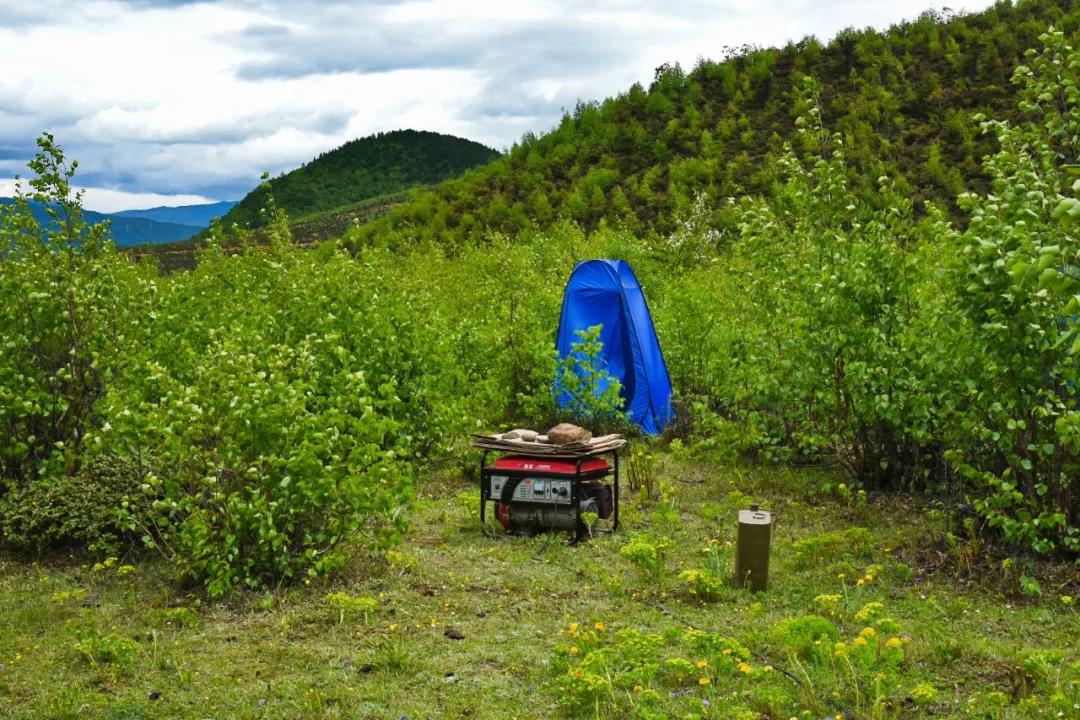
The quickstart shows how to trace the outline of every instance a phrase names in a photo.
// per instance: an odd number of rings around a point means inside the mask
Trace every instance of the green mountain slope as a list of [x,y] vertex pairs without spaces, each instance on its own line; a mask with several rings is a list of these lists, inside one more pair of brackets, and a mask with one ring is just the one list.
[[798,92],[806,75],[817,79],[824,127],[842,132],[856,192],[873,194],[873,180],[883,173],[900,178],[902,191],[915,201],[936,200],[951,204],[964,185],[983,187],[980,159],[992,149],[992,140],[980,135],[971,115],[978,112],[1011,119],[1018,113],[1010,73],[1051,23],[1071,35],[1080,23],[1080,14],[1072,1],[1032,0],[1014,5],[1004,1],[981,13],[958,17],[928,13],[883,32],[846,30],[826,45],[811,37],[780,49],[724,48],[724,61],[700,61],[688,74],[676,65],[659,67],[649,89],[638,85],[601,103],[580,103],[553,131],[538,137],[528,133],[505,157],[416,197],[362,228],[352,239],[358,246],[395,232],[401,241],[437,241],[452,247],[493,230],[509,233],[548,226],[559,217],[573,219],[589,231],[605,220],[644,234],[673,232],[678,218],[688,218],[697,196],[704,193],[714,223],[722,223],[725,198],[767,190],[774,178],[768,169],[786,141],[804,150],[815,134],[798,132],[793,120],[806,107]]
[[[434,184],[497,158],[497,152],[479,143],[448,135],[424,131],[398,130],[353,140],[332,151],[323,154],[303,166],[271,180],[269,184],[277,204],[295,221],[319,214],[323,214],[373,198],[399,192],[415,186]],[[260,227],[259,210],[266,206],[265,191],[260,187],[248,194],[223,217],[224,226]]]

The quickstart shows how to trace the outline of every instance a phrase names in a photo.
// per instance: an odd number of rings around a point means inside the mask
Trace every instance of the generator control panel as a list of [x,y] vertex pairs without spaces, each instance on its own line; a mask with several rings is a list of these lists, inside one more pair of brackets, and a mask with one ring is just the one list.
[[[524,477],[514,490],[511,501],[516,502],[524,502],[558,504],[569,504],[571,497],[571,480]],[[499,475],[490,475],[490,497],[497,499],[502,499],[504,486],[509,480],[509,476]]]

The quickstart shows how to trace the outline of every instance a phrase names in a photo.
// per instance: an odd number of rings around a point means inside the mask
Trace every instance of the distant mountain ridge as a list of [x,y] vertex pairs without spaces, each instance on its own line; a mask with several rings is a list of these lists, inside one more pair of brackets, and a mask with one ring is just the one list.
[[[414,187],[432,185],[499,158],[501,153],[477,142],[454,136],[432,132],[407,129],[376,134],[356,139],[323,154],[302,166],[268,181],[276,204],[284,210],[292,221],[309,219],[313,216],[328,213],[378,197],[399,193]],[[241,227],[256,228],[261,226],[260,210],[266,206],[266,191],[261,185],[246,196],[222,218],[223,227],[230,228],[235,224]]]
[[[106,221],[110,223],[110,234],[117,247],[123,248],[177,242],[191,237],[209,225],[210,220],[223,214],[236,203],[224,202],[201,205],[153,208],[145,210],[131,210],[114,213],[104,213],[84,209],[84,218],[88,223],[95,224]],[[30,206],[35,218],[43,225],[51,221],[44,205],[31,201]],[[0,205],[14,204],[14,198],[0,197]],[[185,223],[165,221],[166,217],[182,218],[190,221]]]
[[109,214],[113,217],[129,217],[142,218],[158,222],[193,226],[199,228],[208,228],[213,219],[225,216],[237,203],[236,201],[222,201],[213,203],[179,206],[162,206],[145,209],[126,210]]

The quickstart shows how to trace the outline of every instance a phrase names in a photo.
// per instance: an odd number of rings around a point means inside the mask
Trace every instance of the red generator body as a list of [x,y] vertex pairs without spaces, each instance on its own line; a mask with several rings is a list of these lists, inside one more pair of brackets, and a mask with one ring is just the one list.
[[486,451],[481,462],[481,525],[485,525],[487,503],[493,502],[496,516],[507,532],[531,534],[551,530],[567,531],[579,538],[592,531],[581,517],[587,513],[594,513],[598,519],[611,519],[611,532],[618,529],[619,479],[619,461],[617,451],[612,451],[613,464],[598,456],[588,456],[576,458],[555,458],[539,456],[511,455],[500,457],[489,465]]

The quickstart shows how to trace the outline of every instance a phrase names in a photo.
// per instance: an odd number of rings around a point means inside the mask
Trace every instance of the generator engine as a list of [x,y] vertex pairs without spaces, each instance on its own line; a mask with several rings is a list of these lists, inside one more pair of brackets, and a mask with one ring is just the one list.
[[600,458],[590,458],[579,463],[571,460],[544,459],[511,456],[501,458],[484,470],[485,496],[495,502],[495,514],[505,530],[530,534],[550,530],[567,531],[579,536],[588,531],[580,517],[586,513],[594,513],[603,520],[612,516],[615,503],[611,485],[603,481],[611,472],[611,466]]

